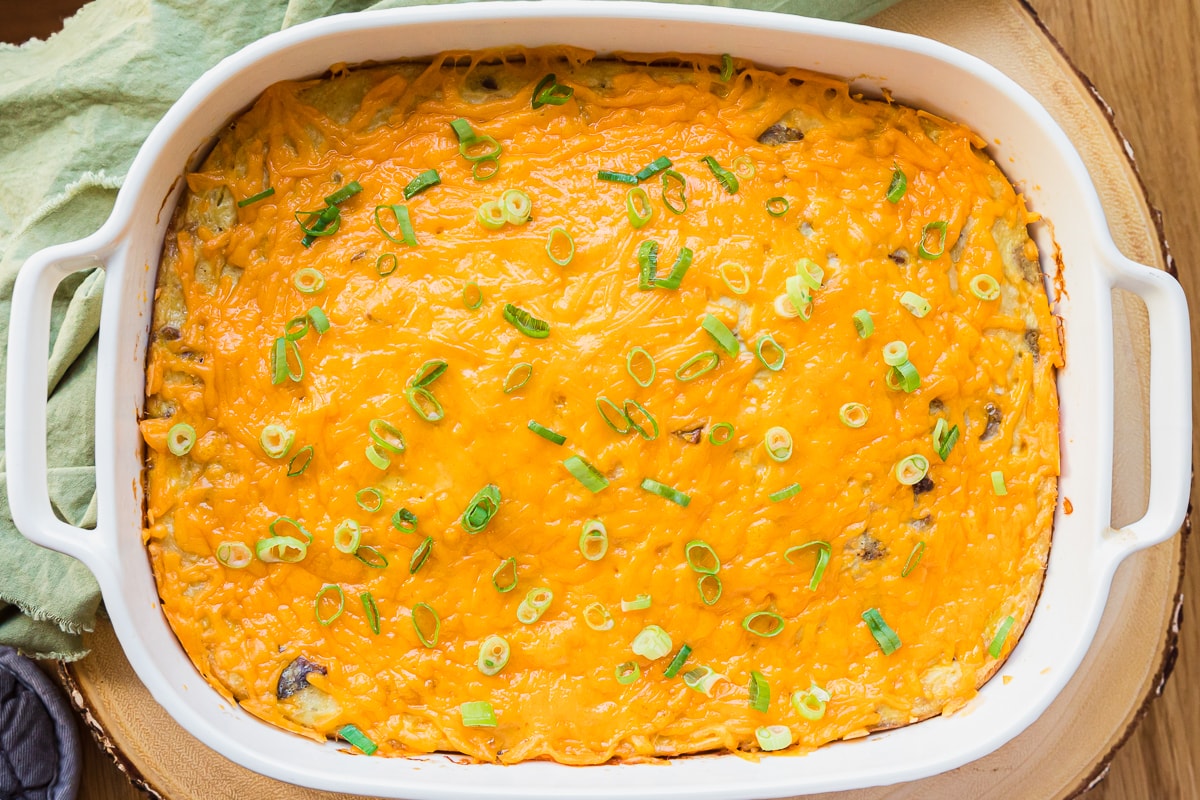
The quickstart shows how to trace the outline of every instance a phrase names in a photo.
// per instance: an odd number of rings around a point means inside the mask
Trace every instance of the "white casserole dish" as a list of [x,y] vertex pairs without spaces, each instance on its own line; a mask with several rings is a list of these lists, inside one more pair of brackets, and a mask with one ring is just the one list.
[[[1069,680],[1093,638],[1116,566],[1129,554],[1172,536],[1182,523],[1188,500],[1191,448],[1189,327],[1183,291],[1167,274],[1130,262],[1119,254],[1109,235],[1096,192],[1079,157],[1049,114],[1013,82],[979,60],[934,42],[893,32],[769,13],[642,3],[545,1],[413,8],[327,18],[273,35],[226,59],[199,79],[155,128],[137,155],[107,224],[85,240],[45,249],[27,260],[14,290],[8,366],[7,447],[10,506],[17,526],[29,539],[80,558],[97,576],[118,638],[139,676],[157,700],[195,737],[234,761],[271,777],[319,789],[406,798],[546,797],[723,798],[775,797],[895,783],[948,770],[993,751],[1032,723]],[[566,43],[602,51],[730,53],[769,65],[801,66],[841,76],[868,75],[854,85],[869,94],[888,88],[897,99],[966,123],[995,143],[990,150],[1036,211],[1051,219],[1066,271],[1056,308],[1065,328],[1066,364],[1058,378],[1062,408],[1062,495],[1071,498],[1073,514],[1058,510],[1044,591],[1031,623],[1001,674],[963,712],[793,757],[767,757],[756,763],[733,756],[691,757],[660,764],[574,767],[535,762],[508,767],[460,764],[444,757],[347,760],[344,745],[315,743],[276,729],[231,706],[198,675],[164,620],[142,539],[141,443],[138,428],[155,274],[163,235],[181,188],[178,175],[197,164],[218,129],[275,81],[319,74],[335,62],[385,61],[447,49]],[[56,519],[45,490],[45,392],[50,298],[57,284],[74,270],[106,268],[96,407],[99,519],[96,531],[77,530]],[[1113,445],[1113,368],[1111,288],[1136,292],[1148,305],[1151,337],[1150,439],[1152,480],[1148,512],[1142,519],[1118,531],[1109,527]],[[1045,225],[1034,233],[1044,255],[1055,252]],[[1055,263],[1044,257],[1046,274],[1056,277]]]

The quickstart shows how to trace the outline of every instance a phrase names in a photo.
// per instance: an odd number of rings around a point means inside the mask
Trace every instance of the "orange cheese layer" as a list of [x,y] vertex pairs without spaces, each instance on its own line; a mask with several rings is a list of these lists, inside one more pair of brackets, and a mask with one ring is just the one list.
[[[716,75],[720,59],[699,58],[682,81],[633,64],[600,88],[572,78],[588,55],[559,49],[528,52],[504,69],[528,79],[515,95],[465,101],[461,90],[480,58],[439,59],[419,76],[383,70],[340,121],[307,100],[317,81],[276,84],[227,132],[191,187],[166,249],[186,307],[178,338],[150,345],[147,392],[173,412],[141,423],[149,451],[147,537],[167,618],[202,674],[254,715],[321,738],[353,723],[390,755],[452,750],[483,760],[590,763],[723,748],[753,750],[760,725],[786,725],[803,748],[963,706],[997,665],[988,646],[1007,615],[1019,623],[1001,649],[1006,657],[1033,608],[1046,556],[1058,463],[1054,367],[1061,359],[1044,291],[1007,273],[992,227],[1021,231],[1031,216],[967,129],[901,106],[861,100],[840,82],[806,73],[740,68],[727,84]],[[601,168],[632,173],[664,154],[686,180],[687,212],[676,216],[663,206],[660,177],[643,182],[655,215],[638,230],[626,215],[626,186],[596,180]],[[257,543],[280,515],[295,518],[314,536],[301,563],[222,567],[214,553],[221,542]],[[704,664],[724,676],[706,696],[630,650],[635,635],[652,623],[694,649],[683,671]],[[337,703],[316,725],[300,726],[275,694],[281,670],[299,655],[328,669],[308,679]],[[298,340],[305,376],[273,385],[271,350],[287,322],[319,305],[332,327]],[[461,116],[503,146],[496,178],[475,182],[448,123]],[[825,269],[809,321],[779,316],[773,304],[803,256]],[[320,209],[326,196],[353,179],[364,191],[342,204],[340,230],[305,249],[294,211]],[[677,380],[675,370],[697,352],[720,349],[699,323],[711,313],[738,334],[740,351],[694,382]],[[639,291],[637,248],[656,240],[662,278],[685,246],[695,259],[679,290]],[[641,402],[658,422],[657,439],[614,433],[597,413],[597,397]],[[423,422],[403,396],[408,379],[430,358],[450,366],[429,388],[446,410],[443,422]],[[476,220],[477,206],[514,187],[533,199],[530,222],[489,231]],[[701,601],[683,546],[700,538],[718,553],[723,594],[712,606]],[[281,424],[315,455],[298,478],[261,449],[260,432]],[[383,470],[367,461],[368,424],[378,417],[402,429],[408,449]],[[237,200],[274,188],[222,230],[194,221],[222,185]],[[389,563],[375,570],[332,546],[335,526],[351,518]],[[888,389],[882,347],[903,340],[922,381],[912,394]],[[407,204],[419,246],[390,243],[373,224],[376,205]],[[486,530],[468,535],[459,519],[473,495],[491,483],[503,499]],[[795,108],[809,120],[803,141],[772,147],[755,138]],[[513,648],[508,667],[490,678],[476,668],[480,642],[502,634]],[[928,458],[933,489],[918,495],[894,476],[896,464],[913,453]],[[531,109],[533,84],[550,70],[575,93],[565,105]],[[810,722],[792,708],[788,696],[815,683],[831,693],[824,718]],[[590,518],[607,526],[609,552],[595,563],[580,556],[579,533]],[[608,489],[589,493],[561,463],[577,453],[609,477]],[[318,622],[313,598],[328,583],[345,591],[345,611],[328,627]],[[548,339],[530,339],[503,319],[506,302],[550,323]],[[517,605],[534,586],[553,590],[551,606],[536,624],[517,622]],[[410,617],[414,604],[427,602],[441,618],[436,646],[422,646]],[[654,357],[658,376],[644,389],[626,371],[626,356],[636,345]],[[861,616],[876,608],[904,644],[885,656]],[[576,254],[565,268],[547,258],[546,237],[555,226],[571,232]],[[795,454],[782,464],[767,457],[762,437],[774,425],[792,433]],[[768,639],[743,630],[742,620],[756,610],[781,614],[783,632]],[[729,195],[700,159],[755,168]],[[495,708],[497,727],[465,728],[458,707],[482,699]],[[198,441],[185,458],[168,453],[166,432],[178,422],[194,425]],[[832,552],[821,582],[810,590],[816,548],[783,559],[788,547],[825,540]],[[943,464],[930,436],[939,415],[963,434]],[[787,353],[782,370],[764,370],[753,345],[769,333]],[[917,257],[923,226],[946,221],[944,255]],[[746,684],[755,669],[771,684],[767,712],[750,709]],[[977,299],[967,285],[981,273],[996,278],[1008,303]],[[518,589],[499,594],[490,576],[505,558],[516,558]],[[402,187],[424,170],[438,169],[441,184],[405,202]],[[647,476],[689,495],[686,509],[639,488]],[[745,266],[750,291],[737,296],[719,275],[726,261]],[[305,266],[324,273],[324,290],[302,295],[291,280]],[[611,630],[591,630],[581,612],[598,601],[613,615]],[[865,404],[870,421],[855,430],[838,421],[846,402]],[[530,382],[510,394],[501,388],[516,363],[533,364]],[[933,311],[919,319],[898,303],[905,290],[927,298]],[[417,534],[401,534],[389,521],[400,507],[418,515]],[[895,204],[884,198],[896,167],[907,174],[908,192]],[[434,539],[430,559],[410,575],[409,557],[426,535]],[[372,486],[385,498],[377,514],[360,508],[355,493]],[[378,602],[380,632],[373,633],[359,597],[369,591]],[[859,308],[873,315],[875,334],[860,339],[851,320]],[[706,435],[718,421],[735,426],[731,442],[714,447]],[[532,419],[568,437],[559,447],[526,429]],[[999,432],[982,442],[989,402],[1003,412]],[[485,298],[477,310],[464,307],[463,288],[474,280]],[[613,668],[633,659],[640,679],[622,686]],[[620,601],[650,594],[651,607],[623,613]],[[789,199],[788,212],[772,218],[764,206],[776,195]],[[767,496],[796,482],[803,490],[781,503]],[[396,272],[381,278],[376,261],[395,254]],[[990,473],[1003,470],[1008,494],[994,494]],[[672,433],[704,426],[699,444]],[[1018,346],[1032,327],[1036,352]],[[900,575],[923,542],[919,563]]]

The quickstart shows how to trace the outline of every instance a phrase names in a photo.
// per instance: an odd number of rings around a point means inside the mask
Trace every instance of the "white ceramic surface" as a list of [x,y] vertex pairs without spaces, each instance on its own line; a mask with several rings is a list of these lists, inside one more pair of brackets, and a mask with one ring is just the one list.
[[[96,573],[116,632],[135,670],[158,702],[203,743],[259,773],[306,786],[389,797],[470,799],[481,797],[751,798],[878,785],[929,776],[987,754],[1022,731],[1045,709],[1074,672],[1095,633],[1115,567],[1130,553],[1174,535],[1184,518],[1190,478],[1190,356],[1187,312],[1182,290],[1169,275],[1125,260],[1112,243],[1095,190],[1079,157],[1047,112],[1011,80],[977,59],[928,40],[876,29],[758,12],[661,4],[551,0],[424,7],[327,18],[268,37],[227,58],[199,79],[156,127],[138,154],[107,223],[91,237],[38,252],[23,267],[14,292],[8,368],[7,453],[11,510],[18,527],[31,540],[78,557]],[[1044,591],[1031,624],[1002,671],[1011,681],[991,681],[964,712],[792,757],[767,757],[756,763],[728,755],[690,758],[659,764],[574,768],[541,762],[515,766],[461,765],[439,756],[417,759],[350,758],[334,743],[315,743],[270,727],[225,702],[196,672],[164,621],[142,541],[141,445],[136,422],[143,399],[143,372],[156,267],[165,227],[181,188],[175,181],[218,129],[273,82],[321,73],[333,62],[385,61],[447,49],[567,43],[599,50],[727,52],[768,65],[798,66],[858,78],[854,85],[873,94],[886,86],[898,99],[967,123],[991,141],[994,156],[1037,210],[1052,220],[1065,265],[1067,295],[1054,308],[1065,322],[1067,366],[1059,373],[1063,447],[1061,492],[1074,503],[1070,516],[1059,510]],[[49,303],[54,288],[69,272],[97,266],[107,269],[96,407],[99,521],[96,531],[77,530],[55,519],[46,495],[45,398]],[[1113,286],[1136,292],[1149,307],[1151,342],[1151,493],[1146,517],[1118,531],[1109,527],[1113,429],[1111,293]],[[1048,229],[1039,225],[1035,235],[1044,254],[1052,252]]]

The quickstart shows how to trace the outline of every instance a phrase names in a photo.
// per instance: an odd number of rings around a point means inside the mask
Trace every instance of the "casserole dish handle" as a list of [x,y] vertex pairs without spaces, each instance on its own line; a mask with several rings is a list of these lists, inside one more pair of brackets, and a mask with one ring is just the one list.
[[50,347],[51,302],[59,283],[74,272],[104,266],[101,255],[104,249],[95,236],[43,249],[30,257],[19,271],[13,289],[9,329],[5,429],[5,452],[7,488],[12,518],[18,530],[32,542],[78,558],[94,570],[99,556],[99,532],[76,527],[60,520],[54,512],[49,497],[47,478],[47,432],[48,358]]
[[1188,508],[1192,473],[1192,446],[1191,399],[1192,373],[1189,319],[1186,298],[1180,284],[1167,272],[1141,265],[1122,256],[1113,256],[1110,262],[1113,286],[1137,295],[1145,304],[1148,312],[1150,341],[1149,411],[1150,487],[1147,511],[1140,519],[1116,531],[1116,543],[1122,556],[1167,540],[1179,530]]

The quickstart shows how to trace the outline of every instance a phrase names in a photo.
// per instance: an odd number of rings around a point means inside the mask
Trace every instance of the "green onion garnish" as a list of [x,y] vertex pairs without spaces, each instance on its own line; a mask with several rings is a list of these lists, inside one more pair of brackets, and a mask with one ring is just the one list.
[[639,267],[639,281],[638,286],[639,290],[652,290],[655,285],[659,247],[658,243],[652,240],[647,240],[639,245],[637,256]]
[[312,328],[319,334],[327,333],[331,326],[329,321],[323,310],[318,306],[314,306],[308,310],[306,317],[311,323]]
[[339,208],[335,205],[329,205],[322,209],[315,211],[298,211],[294,213],[294,217],[305,235],[302,240],[302,245],[307,248],[311,246],[317,237],[330,236],[339,230],[341,221]]
[[418,387],[427,387],[443,375],[448,368],[448,363],[442,359],[431,359],[424,362],[409,381],[407,385]]
[[665,656],[672,650],[672,641],[670,635],[662,628],[656,625],[648,625],[635,638],[630,646],[635,654],[653,661]]
[[444,419],[445,413],[443,407],[433,394],[426,388],[421,386],[410,386],[405,389],[404,394],[410,405],[421,419],[428,422],[436,423]]
[[288,536],[276,536],[257,541],[255,547],[255,554],[259,560],[265,563],[298,563],[306,557],[308,543],[294,537]]
[[810,320],[813,310],[813,296],[805,286],[801,277],[797,276],[789,276],[785,281],[785,290],[786,296],[796,316],[805,321]]
[[687,211],[688,205],[686,193],[686,180],[683,175],[674,170],[668,169],[662,173],[662,199],[664,204],[672,213],[679,215]]
[[637,185],[639,179],[634,175],[618,171],[606,170],[599,170],[597,174],[597,178],[602,181],[618,183],[629,185]]
[[715,604],[720,598],[723,592],[723,583],[718,575],[713,574],[711,575],[701,575],[697,581],[697,588],[700,598],[704,604],[710,606]]
[[405,199],[408,200],[434,186],[440,184],[440,177],[436,169],[430,169],[421,173],[406,185],[403,191]]
[[688,658],[692,650],[690,645],[683,643],[663,673],[665,678],[672,678],[676,676]]
[[426,537],[418,546],[414,551],[410,558],[409,567],[410,574],[416,574],[421,568],[430,556],[434,542],[433,537]]
[[[545,249],[549,258],[559,266],[567,266],[573,259],[575,252],[575,244],[573,238],[569,232],[563,228],[555,226],[551,229],[547,237]],[[566,249],[565,255],[557,256],[554,251]],[[566,242],[560,247],[557,242]]]
[[294,318],[290,320],[285,324],[284,333],[284,338],[289,341],[297,341],[306,335],[310,326],[309,317],[305,316]]
[[450,122],[452,130],[460,144],[474,140],[476,135],[468,121],[462,118],[459,118]]
[[754,162],[746,155],[736,157],[730,164],[734,172],[740,177],[746,179],[750,179],[754,177],[756,173],[756,167]]
[[722,64],[719,77],[722,82],[727,82],[733,77],[734,71],[734,63],[730,54],[726,53],[722,55]]
[[[343,614],[345,603],[344,591],[340,585],[334,584],[326,584],[318,591],[314,603],[314,610],[317,621],[323,626],[328,626]],[[329,615],[323,614],[322,608],[323,600],[332,595],[336,595],[336,607]]]
[[755,732],[756,740],[760,747],[765,752],[777,751],[789,747],[793,742],[791,730],[783,725],[770,725],[757,728]]
[[717,682],[726,678],[707,665],[701,665],[683,673],[683,681],[687,687],[711,697],[711,691]]
[[242,208],[268,198],[275,194],[275,188],[269,187],[258,193],[245,198],[237,202],[237,207]]
[[1010,615],[1005,618],[997,630],[989,646],[989,654],[994,658],[999,658],[1008,635],[1015,622],[1014,617]]
[[764,713],[769,709],[770,701],[770,687],[765,677],[756,670],[752,670],[748,687],[749,705],[753,710]]
[[286,516],[279,516],[274,521],[269,524],[268,529],[272,536],[277,536],[284,535],[276,528],[282,525],[289,526],[309,543],[313,542],[313,537],[296,519]]
[[473,162],[472,167],[472,176],[474,180],[481,182],[490,180],[498,175],[500,168],[498,156],[494,157],[484,158]]
[[926,545],[924,541],[919,541],[910,554],[901,573],[901,577],[907,577],[919,563],[923,555]]
[[693,250],[682,246],[676,260],[667,278],[654,280],[654,286],[672,290],[678,290],[684,277],[691,265],[693,258]]
[[635,661],[627,661],[617,666],[614,671],[614,677],[619,684],[626,685],[633,683],[641,677],[641,669],[639,664]]
[[467,507],[460,518],[460,526],[470,534],[475,534],[484,530],[499,510],[501,499],[501,492],[495,484],[488,484],[475,493]]
[[[404,244],[410,246],[418,245],[407,206],[396,204],[391,205],[377,205],[374,210],[374,222],[379,231],[390,241],[397,244]],[[382,212],[390,212],[396,224],[396,234],[389,231],[381,217]]]
[[377,745],[373,742],[353,724],[347,724],[337,731],[339,736],[353,746],[368,756],[374,754],[378,749]]
[[[783,368],[786,358],[786,352],[777,342],[771,334],[765,334],[760,336],[757,341],[755,350],[756,356],[762,365],[770,371],[776,372]],[[764,353],[764,349],[769,351],[770,358]]]
[[532,338],[548,338],[550,331],[550,327],[548,323],[533,316],[528,312],[508,302],[503,309],[503,318],[524,334]]
[[493,587],[500,593],[506,593],[515,589],[518,584],[518,578],[515,557],[509,557],[501,562],[499,566],[493,571],[491,578]]
[[689,541],[685,546],[685,559],[689,567],[696,573],[708,575],[714,575],[718,573],[721,567],[721,562],[714,549],[706,542],[698,539]]
[[[745,267],[739,263],[735,262],[725,262],[719,266],[718,273],[726,287],[734,294],[739,296],[744,295],[748,292],[751,287],[751,280]],[[728,272],[729,268],[735,269],[739,277],[736,286],[730,279]]]
[[917,318],[924,318],[932,309],[930,303],[924,298],[910,291],[906,291],[901,295],[899,303]]
[[228,541],[218,544],[215,553],[218,562],[227,567],[234,569],[241,569],[247,567],[253,558],[253,553],[246,544],[236,541]]
[[376,548],[369,545],[362,545],[353,553],[354,557],[367,567],[374,569],[385,569],[388,565],[388,559]]
[[911,486],[919,482],[929,473],[929,460],[918,454],[914,454],[902,459],[895,468],[895,476],[902,485]]
[[[626,359],[626,369],[631,378],[641,387],[645,388],[650,386],[653,382],[657,374],[656,361],[643,347],[636,346],[628,352]],[[635,358],[639,358],[648,365],[649,375],[643,379],[639,377],[634,365]]]
[[882,349],[883,358],[886,365],[893,366],[897,366],[908,361],[908,350],[907,345],[902,341],[897,340],[887,343]]
[[361,489],[356,492],[356,501],[361,508],[371,513],[377,512],[382,508],[383,502],[383,494],[379,489],[372,487]]
[[414,605],[411,611],[411,619],[413,627],[422,645],[429,649],[437,645],[440,628],[440,618],[437,613],[429,604],[421,602]]
[[609,483],[606,477],[581,457],[573,455],[562,462],[568,472],[593,493],[597,493],[607,487]]
[[713,425],[710,429],[708,437],[710,444],[716,446],[720,446],[725,444],[732,440],[735,429],[732,423],[726,422],[720,422]]
[[781,426],[774,426],[766,431],[764,438],[764,446],[769,457],[778,463],[788,462],[793,453],[793,440],[789,431]]
[[[494,138],[486,134],[477,134],[469,141],[459,143],[459,154],[467,160],[475,163],[498,160],[502,152],[502,147]],[[479,148],[487,148],[482,150]]]
[[632,600],[621,600],[621,608],[623,612],[642,610],[652,607],[652,596],[649,594],[639,594]]
[[[276,385],[282,383],[286,378],[298,383],[303,377],[305,372],[298,345],[294,340],[290,340],[285,337],[280,337],[275,340],[273,350],[273,372],[272,383]],[[293,359],[296,364],[296,368],[291,367]]]
[[519,189],[509,189],[502,193],[499,201],[504,213],[506,221],[514,225],[521,225],[529,221],[532,210],[532,203],[527,193]]
[[625,400],[623,407],[623,415],[629,422],[630,428],[645,440],[655,440],[659,434],[659,426],[657,420],[640,402],[633,400]]
[[600,520],[590,519],[584,525],[578,541],[580,551],[585,559],[591,561],[597,561],[603,558],[607,553],[609,544],[606,527]]
[[896,390],[901,390],[907,393],[911,393],[920,387],[920,376],[914,365],[910,362],[907,362],[891,367],[886,376],[886,383],[889,389]]
[[650,203],[649,197],[644,188],[640,186],[636,186],[628,190],[626,197],[626,208],[628,217],[633,228],[640,229],[650,222],[653,216],[654,208]]
[[376,264],[376,270],[378,275],[385,278],[395,272],[398,266],[398,257],[392,253],[384,253],[378,257]]
[[375,418],[370,421],[368,426],[369,434],[379,448],[394,453],[403,453],[406,448],[405,440],[400,430],[382,418]]
[[371,592],[367,591],[360,594],[360,598],[368,624],[374,634],[379,636],[380,630],[380,619],[377,604]]
[[552,73],[542,78],[535,87],[531,100],[532,109],[538,109],[546,105],[564,105],[573,94],[574,88],[556,83],[556,76]]
[[794,483],[782,489],[768,495],[769,500],[774,503],[778,503],[791,498],[800,493],[802,489],[800,483]]
[[591,630],[602,631],[613,629],[615,623],[610,613],[602,603],[598,602],[593,602],[583,609],[582,615],[585,622]]
[[482,291],[478,284],[474,281],[469,281],[464,286],[462,290],[462,298],[464,306],[469,310],[476,310],[482,305],[484,298]]
[[779,217],[786,213],[790,207],[789,201],[784,196],[776,196],[768,199],[765,204],[767,212],[773,217]]
[[853,314],[852,319],[857,333],[860,338],[865,339],[872,335],[874,328],[873,320],[870,313],[864,309],[860,309]]
[[507,220],[502,204],[496,200],[489,200],[484,202],[478,207],[476,216],[478,221],[485,227],[491,230],[497,230],[501,228],[506,224]]
[[637,172],[635,176],[639,182],[647,180],[672,166],[672,162],[667,156],[660,156]]
[[335,206],[339,205],[363,190],[361,185],[356,181],[351,181],[324,199],[328,206]]
[[528,382],[532,375],[533,369],[532,364],[525,362],[520,362],[512,367],[507,375],[503,388],[504,394],[509,394],[524,386]]
[[898,203],[900,199],[904,197],[907,189],[907,178],[904,172],[898,167],[894,167],[894,171],[886,195],[886,199],[893,204]]
[[[945,243],[947,235],[947,221],[937,221],[928,223],[923,227],[920,240],[918,247],[918,252],[921,258],[929,260],[936,259],[944,253]],[[937,250],[935,251],[928,249],[925,244],[928,238],[930,231],[940,234],[937,241]]]
[[990,475],[993,491],[995,495],[1000,496],[1008,495],[1003,471],[993,471]]
[[831,696],[829,692],[812,681],[808,690],[804,691],[797,691],[792,694],[791,701],[792,707],[803,717],[811,721],[819,720],[824,717],[827,703]]
[[601,395],[596,398],[596,406],[604,422],[615,432],[620,435],[626,434],[633,428],[630,421],[623,410],[607,397]]
[[756,611],[746,616],[742,622],[743,629],[760,637],[771,638],[780,634],[786,625],[783,617],[775,612],[765,611]]
[[796,274],[807,287],[813,291],[820,289],[822,285],[824,276],[824,269],[810,259],[806,258],[800,258],[796,265]]
[[287,472],[287,476],[292,477],[297,477],[303,474],[314,459],[315,450],[312,445],[306,445],[296,452],[294,456],[290,459]]
[[1000,284],[995,278],[987,274],[980,274],[973,277],[969,284],[971,290],[975,297],[981,300],[988,301],[992,301],[998,299],[1000,295]]
[[676,379],[682,382],[690,382],[706,374],[716,368],[720,360],[719,354],[714,351],[703,351],[687,359],[675,372]]
[[517,618],[519,622],[528,625],[535,623],[542,617],[552,601],[554,596],[551,589],[544,587],[538,587],[530,590],[520,604],[517,611]]
[[533,420],[529,420],[527,424],[528,429],[545,439],[557,445],[561,445],[566,441],[566,437],[552,430],[541,425]]
[[[937,453],[943,462],[947,460],[948,456],[961,435],[958,426],[954,425],[940,437],[935,429],[934,442],[934,446]],[[941,418],[937,421],[944,427],[945,423]]]
[[641,488],[651,493],[659,496],[682,507],[686,508],[690,503],[690,496],[671,487],[649,478],[644,478],[641,483]]
[[494,727],[498,724],[493,708],[488,701],[471,701],[460,704],[460,712],[463,725],[469,727]]
[[706,165],[722,186],[729,194],[736,194],[739,188],[739,182],[737,177],[734,173],[720,165],[714,157],[710,156],[705,156],[700,160]]
[[307,294],[315,293],[321,291],[326,286],[326,279],[322,272],[314,268],[304,268],[297,271],[293,276],[293,284],[296,289],[302,293]]
[[509,643],[504,637],[493,634],[485,638],[481,644],[476,664],[479,671],[488,676],[493,676],[499,673],[507,664],[510,658],[511,650]]
[[816,560],[808,587],[810,591],[815,591],[819,584],[830,560],[832,547],[830,543],[822,540],[814,540],[804,544],[787,548],[784,552],[784,559],[789,563],[793,563],[790,554],[810,548],[816,548]]
[[862,614],[862,618],[866,623],[884,655],[890,655],[901,647],[902,643],[897,634],[886,623],[877,609],[871,608]]
[[167,446],[169,451],[176,456],[183,456],[190,452],[196,441],[196,431],[192,425],[185,423],[177,423],[170,428],[167,435]]
[[870,412],[867,406],[861,403],[855,402],[849,402],[840,407],[839,413],[839,418],[842,423],[848,427],[853,428],[860,428],[864,426],[868,420]]
[[401,508],[392,515],[391,524],[397,531],[407,534],[411,534],[416,532],[418,524],[418,516],[407,508]]
[[708,312],[702,320],[701,326],[715,341],[719,347],[731,356],[736,356],[740,349],[738,341],[731,330],[721,320]]
[[352,519],[347,519],[337,525],[334,531],[333,538],[334,547],[340,552],[349,555],[354,553],[360,545],[361,539],[361,527],[358,522]]

